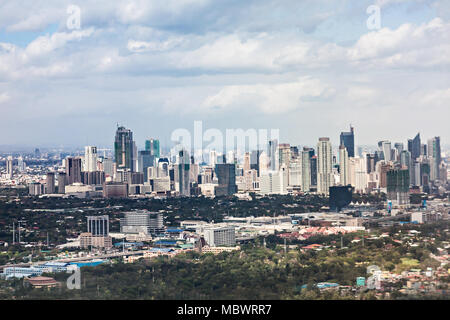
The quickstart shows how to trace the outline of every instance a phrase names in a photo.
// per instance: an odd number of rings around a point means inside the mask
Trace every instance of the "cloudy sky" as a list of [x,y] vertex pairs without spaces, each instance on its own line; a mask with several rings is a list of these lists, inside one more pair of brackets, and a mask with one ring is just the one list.
[[[378,139],[405,142],[419,131],[424,139],[440,135],[443,145],[450,142],[450,0],[167,0],[163,1],[125,0],[110,1],[102,0],[0,0],[0,145],[54,146],[112,145],[117,122],[132,129],[140,148],[146,138],[155,137],[168,145],[172,131],[178,128],[193,129],[193,120],[202,120],[204,128],[280,129],[281,141],[297,145],[314,145],[319,136],[329,136],[337,145],[340,131],[347,131],[350,123],[355,126],[357,144],[376,144]],[[381,10],[381,29],[369,29],[367,8],[375,3]],[[71,4],[80,7],[80,29],[76,28],[76,11],[70,11]]]

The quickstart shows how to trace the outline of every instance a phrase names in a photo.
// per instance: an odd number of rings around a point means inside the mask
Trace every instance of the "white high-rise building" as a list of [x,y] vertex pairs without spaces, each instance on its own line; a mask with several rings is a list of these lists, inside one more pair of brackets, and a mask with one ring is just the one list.
[[269,171],[265,173],[260,176],[260,194],[287,194],[288,176],[288,170],[283,167],[278,171]]
[[345,186],[349,184],[350,184],[349,173],[349,163],[348,152],[345,146],[340,146],[339,151],[339,163],[340,177],[340,181],[341,185]]
[[299,157],[298,158],[291,160],[289,164],[289,186],[297,186],[301,187],[302,183],[302,159],[303,158]]
[[310,156],[310,155],[309,151],[302,151],[301,155],[302,159],[302,182],[301,187],[303,192],[308,192],[310,191],[311,177]]
[[270,163],[270,159],[265,151],[262,151],[259,157],[259,172],[260,176],[263,174],[267,173],[269,171]]
[[209,164],[214,168],[217,163],[217,152],[215,150],[211,150],[209,154]]
[[13,158],[10,156],[9,155],[6,161],[6,172],[8,179],[12,179],[13,177]]
[[84,166],[83,171],[88,172],[93,172],[97,171],[97,147],[91,146],[87,146],[85,147]]
[[329,195],[329,187],[331,186],[332,176],[332,147],[329,138],[319,138],[319,141],[317,145],[317,192],[320,194]]

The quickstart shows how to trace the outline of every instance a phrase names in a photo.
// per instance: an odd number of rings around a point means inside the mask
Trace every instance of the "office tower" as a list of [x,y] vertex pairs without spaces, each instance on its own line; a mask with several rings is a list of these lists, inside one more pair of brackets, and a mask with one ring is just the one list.
[[102,162],[103,166],[103,170],[105,174],[105,176],[113,177],[114,175],[114,166],[113,159],[109,158],[103,158]]
[[440,137],[435,137],[428,140],[428,145],[427,150],[428,156],[430,160],[430,179],[431,181],[440,180],[440,165],[442,160],[441,156]]
[[108,236],[109,234],[109,216],[107,215],[104,215],[100,216],[87,216],[87,232],[91,233],[93,237],[94,236]]
[[411,154],[411,157],[413,161],[417,160],[417,158],[419,158],[421,154],[421,146],[420,133],[418,133],[415,137],[414,139],[408,139],[408,150]]
[[216,176],[217,174],[218,182],[218,186],[215,187],[215,196],[230,196],[237,193],[236,176],[236,171],[235,164],[224,163],[222,164],[216,164],[215,171]]
[[262,152],[261,150],[255,150],[257,151],[252,151],[250,157],[250,169],[257,170],[257,174],[259,177],[260,173],[259,169],[260,170],[259,166],[260,156]]
[[332,164],[332,147],[329,138],[324,137],[319,139],[317,146],[317,191],[319,194],[328,195],[329,193],[329,187],[331,186]]
[[8,179],[12,179],[13,177],[13,158],[10,156],[9,155],[6,161],[6,172]]
[[209,247],[231,246],[235,246],[236,242],[235,235],[235,227],[213,227],[204,229],[204,238]]
[[92,172],[97,171],[97,147],[90,146],[86,146],[85,149],[85,154],[84,159],[85,157],[84,166],[84,170],[82,171],[88,172]]
[[267,154],[267,153],[263,151],[260,155],[259,158],[259,168],[258,166],[259,176],[260,176],[264,173],[266,173],[270,168],[270,159]]
[[128,234],[136,234],[143,233],[146,235],[157,235],[162,233],[165,231],[164,224],[163,215],[158,212],[151,212],[144,210],[140,210],[136,211],[124,212],[124,217],[120,219],[120,232]]
[[105,182],[106,178],[105,173],[102,171],[95,171],[91,172],[82,172],[81,174],[81,178],[82,176],[81,182],[86,185],[101,185]]
[[244,171],[247,171],[251,169],[250,162],[251,158],[250,160],[250,154],[249,152],[245,152],[244,157],[244,163],[243,167]]
[[67,179],[66,174],[65,172],[58,172],[58,193],[63,194],[65,193],[65,187],[67,183]]
[[301,190],[304,192],[308,192],[310,191],[311,181],[311,154],[310,150],[304,148],[302,152],[301,153],[301,163],[302,171],[301,175],[302,177]]
[[19,156],[18,161],[18,171],[20,172],[24,172],[26,169],[26,165],[24,161],[23,162],[23,157],[21,156]]
[[177,168],[178,180],[178,184],[179,192],[181,196],[190,196],[190,158],[188,152],[185,150],[181,150],[179,153]]
[[349,183],[350,185],[349,176],[349,159],[347,150],[345,146],[341,145],[339,148],[339,162],[340,180],[340,184],[346,187]]
[[33,182],[29,184],[29,194],[33,196],[37,196],[38,195],[44,194],[44,185],[38,182]]
[[383,155],[383,159],[387,162],[392,161],[392,153],[391,142],[389,141],[380,141],[378,144],[379,148],[380,148]]
[[317,187],[317,157],[318,156],[314,155],[310,158],[310,166],[311,182],[311,186]]
[[133,140],[133,135],[132,131],[123,127],[118,127],[116,132],[114,148],[115,148],[115,160],[117,169],[128,169],[132,171],[135,171],[134,165],[134,161],[137,155],[134,155],[135,149],[135,144]]
[[104,198],[127,198],[129,193],[129,188],[127,183],[116,182],[108,183],[104,184],[103,190],[103,194]]
[[169,176],[169,162],[167,158],[159,158],[158,162],[157,173],[157,177],[159,177],[163,178]]
[[404,149],[404,144],[402,143],[395,143],[394,146],[395,156],[393,160],[400,161],[400,157],[401,153]]
[[227,152],[226,160],[224,156],[224,158],[223,163],[236,164],[237,162],[236,155],[236,151],[232,150],[231,150]]
[[286,168],[290,168],[289,167],[291,156],[291,148],[289,144],[279,144],[278,146],[278,150],[279,162],[278,160],[279,167],[276,168],[276,170],[283,166]]
[[421,144],[421,152],[420,154],[424,156],[427,156],[428,154],[427,145],[425,144]]
[[291,159],[294,158],[298,157],[299,155],[299,150],[297,146],[291,146],[290,149],[290,153]]
[[151,151],[145,150],[147,151],[139,151],[138,156],[138,166],[136,171],[140,172],[144,174],[144,181],[148,181],[149,177],[148,176],[148,168],[150,167],[154,167],[155,165],[155,157],[156,156],[152,155]]
[[48,172],[46,176],[46,193],[49,194],[54,194],[55,192],[55,173],[51,172]]
[[283,167],[278,171],[269,171],[261,175],[260,180],[260,193],[264,195],[269,194],[287,194],[288,178],[288,170]]
[[407,150],[403,150],[400,155],[400,165],[404,168],[408,169],[409,173],[410,181],[410,185],[413,185],[414,183],[414,167],[413,162],[411,158],[411,153],[408,151]]
[[409,183],[410,185],[409,171],[406,169],[394,169],[387,172],[387,199],[393,201],[394,204],[399,205],[405,205],[409,204]]
[[288,185],[291,186],[297,186],[301,187],[302,183],[302,158],[300,157],[296,157],[298,158],[291,159],[289,166],[288,177]]
[[67,182],[66,180],[67,185],[70,185],[74,183],[81,183],[81,177],[82,159],[79,157],[67,157],[66,160],[66,176]]
[[159,140],[151,138],[151,139],[145,141],[145,151],[149,151],[151,153],[149,154],[153,156],[156,158],[160,158],[161,154],[160,153],[160,144]]
[[40,159],[41,158],[41,154],[39,148],[36,148],[34,152],[34,155],[36,159]]
[[366,169],[368,174],[369,174],[375,171],[376,166],[377,158],[376,154],[367,154],[365,155],[366,159]]
[[340,145],[342,145],[346,147],[348,153],[348,157],[355,157],[354,135],[354,129],[351,125],[350,128],[350,132],[341,132],[340,139]]
[[270,162],[270,170],[275,171],[273,170],[278,170],[279,166],[279,162],[278,164],[279,159],[277,155],[278,147],[278,142],[275,138],[275,140],[270,140],[268,144],[268,154],[267,152]]

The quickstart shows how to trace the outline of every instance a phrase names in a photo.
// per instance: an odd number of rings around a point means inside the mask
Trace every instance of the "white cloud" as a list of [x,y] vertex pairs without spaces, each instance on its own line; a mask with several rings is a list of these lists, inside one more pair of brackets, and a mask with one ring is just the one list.
[[320,82],[319,80],[308,77],[303,77],[294,82],[271,84],[239,85],[227,86],[220,90],[217,94],[207,97],[204,101],[202,105],[206,110],[216,111],[216,109],[256,108],[259,111],[268,114],[284,113],[310,105],[311,101],[318,99],[326,99],[335,93],[334,89]]

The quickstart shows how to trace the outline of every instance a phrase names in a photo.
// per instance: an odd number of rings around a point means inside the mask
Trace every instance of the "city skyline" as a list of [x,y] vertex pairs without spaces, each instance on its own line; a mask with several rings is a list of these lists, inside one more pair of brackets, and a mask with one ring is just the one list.
[[[419,127],[423,136],[440,136],[443,141],[450,141],[447,125],[450,81],[448,77],[449,64],[450,4],[443,0],[411,1],[348,1],[338,4],[332,1],[285,1],[282,7],[270,1],[258,1],[257,7],[252,3],[194,0],[186,2],[173,2],[170,9],[149,1],[121,1],[107,5],[88,0],[79,7],[80,26],[71,26],[70,1],[50,1],[43,3],[15,2],[2,5],[0,24],[0,107],[4,132],[0,140],[2,146],[94,145],[101,146],[110,145],[110,135],[116,122],[133,129],[141,146],[148,135],[157,137],[167,146],[171,131],[188,127],[194,120],[203,120],[206,126],[223,130],[227,128],[281,128],[280,139],[285,142],[314,145],[317,136],[329,136],[333,145],[338,143],[334,134],[351,124],[357,129],[357,145],[376,143],[376,137],[397,141],[416,134]],[[380,8],[380,28],[368,28],[371,4]],[[243,12],[247,12],[253,18],[249,21]]]

